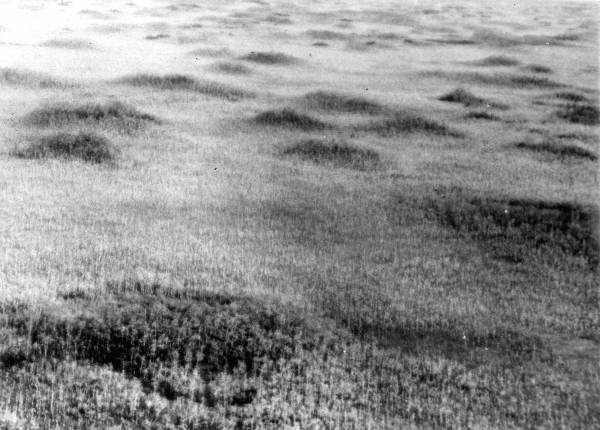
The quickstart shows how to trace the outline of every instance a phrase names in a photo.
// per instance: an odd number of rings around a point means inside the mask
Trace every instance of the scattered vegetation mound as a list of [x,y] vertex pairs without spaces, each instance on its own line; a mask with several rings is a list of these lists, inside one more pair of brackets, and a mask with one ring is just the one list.
[[[73,304],[63,304],[61,309],[47,309],[34,316],[28,315],[16,307],[9,310],[10,325],[20,335],[27,337],[31,346],[28,360],[38,360],[42,358],[72,359],[110,366],[115,370],[140,379],[144,386],[157,392],[170,400],[180,397],[190,398],[198,402],[210,402],[205,391],[195,390],[193,386],[177,384],[173,374],[179,369],[198,372],[205,381],[209,381],[222,372],[241,371],[251,375],[281,359],[290,358],[299,348],[308,350],[315,347],[318,337],[299,314],[248,298],[207,292],[190,292],[184,298],[163,294],[158,285],[136,285],[141,291],[124,291],[120,284],[108,286],[115,291],[102,304],[79,303],[79,312],[76,307],[67,314],[63,309]],[[240,405],[250,403],[257,392],[254,388],[242,402],[241,396],[235,401]],[[143,290],[156,292],[151,294]]]
[[482,240],[492,243],[496,246],[504,245],[510,248],[524,247],[557,250],[571,254],[585,257],[593,267],[597,267],[600,257],[600,244],[596,227],[600,220],[598,208],[569,202],[556,202],[528,199],[481,197],[470,198],[460,190],[433,203],[435,213],[441,222],[459,231],[469,232]]
[[378,114],[384,111],[384,107],[373,101],[361,97],[349,96],[327,91],[318,91],[305,94],[304,99],[311,108],[328,111],[332,111],[367,114],[371,115]]
[[549,74],[553,72],[552,69],[546,66],[534,64],[530,64],[530,65],[525,66],[524,65],[523,70],[529,72],[543,74]]
[[24,149],[16,151],[14,155],[24,158],[53,158],[78,159],[88,162],[97,164],[102,163],[110,163],[116,161],[119,153],[118,149],[105,137],[93,133],[81,132],[76,134],[63,132],[42,137]]
[[562,92],[558,92],[553,94],[552,97],[573,102],[586,102],[589,100],[585,96],[578,93],[568,91],[564,91]]
[[565,85],[549,79],[550,78],[531,75],[525,75],[501,73],[490,74],[474,72],[456,72],[434,71],[427,71],[420,74],[423,76],[453,80],[465,83],[489,85],[514,88],[518,89],[539,88],[557,88],[562,87]]
[[296,112],[295,110],[287,108],[276,110],[268,110],[257,115],[254,119],[255,122],[262,125],[272,126],[276,126],[301,129],[307,131],[312,130],[321,130],[329,127],[329,125],[308,115]]
[[556,113],[558,117],[573,123],[588,125],[596,125],[600,124],[600,112],[597,106],[586,103],[570,103],[559,109]]
[[158,33],[160,34],[149,35],[145,37],[145,39],[150,40],[155,40],[169,38],[170,36],[170,35],[162,33]]
[[70,86],[69,84],[47,75],[35,72],[10,68],[0,68],[0,84],[5,84],[19,86],[43,88],[64,88]]
[[57,105],[44,107],[34,110],[24,117],[24,122],[31,125],[42,127],[58,127],[69,124],[81,122],[94,123],[107,123],[116,126],[125,131],[134,131],[138,129],[146,122],[158,122],[158,119],[152,115],[139,111],[133,107],[127,105],[120,102],[112,102],[104,104],[92,103],[81,105]]
[[213,66],[215,70],[221,72],[229,74],[249,74],[253,71],[249,68],[242,64],[235,63],[229,62],[218,62]]
[[485,103],[484,99],[476,96],[468,91],[462,88],[457,88],[457,89],[440,97],[438,100],[453,103],[460,103],[466,106],[476,106],[481,105]]
[[471,111],[465,115],[465,118],[469,119],[486,120],[497,121],[501,119],[497,116],[485,111]]
[[348,39],[348,35],[340,32],[328,30],[309,30],[304,33],[309,37],[314,39],[327,40],[343,40]]
[[592,151],[576,145],[564,144],[553,142],[536,143],[526,142],[520,142],[514,145],[519,149],[528,150],[541,153],[546,153],[556,155],[562,157],[571,157],[588,159],[594,161],[598,160],[598,155]]
[[369,149],[356,147],[344,142],[327,141],[316,139],[306,139],[286,148],[283,152],[284,155],[292,155],[317,163],[330,163],[337,167],[344,167],[359,170],[371,170],[377,168],[380,164],[380,158],[377,152]]
[[479,66],[502,67],[509,67],[516,66],[520,64],[519,60],[511,57],[503,56],[490,56],[474,63],[474,64]]
[[231,53],[228,49],[224,48],[217,49],[213,48],[199,48],[189,53],[192,54],[190,55],[209,57],[222,57],[231,55]]
[[90,41],[83,39],[53,39],[43,43],[42,46],[49,47],[67,49],[82,50],[95,48],[94,44]]
[[385,137],[389,137],[404,133],[423,133],[453,137],[463,137],[462,133],[452,129],[442,123],[437,122],[411,112],[396,112],[390,117],[375,121],[362,125],[357,126],[355,130],[359,131],[372,132]]
[[240,59],[257,63],[261,64],[274,65],[287,65],[292,64],[297,62],[296,58],[283,53],[273,52],[251,52],[239,58]]
[[252,93],[245,90],[217,82],[202,80],[198,80],[187,75],[175,74],[161,75],[139,74],[120,79],[119,82],[128,85],[140,87],[149,87],[164,90],[183,90],[190,91],[214,97],[221,98],[233,101],[248,97],[252,97]]

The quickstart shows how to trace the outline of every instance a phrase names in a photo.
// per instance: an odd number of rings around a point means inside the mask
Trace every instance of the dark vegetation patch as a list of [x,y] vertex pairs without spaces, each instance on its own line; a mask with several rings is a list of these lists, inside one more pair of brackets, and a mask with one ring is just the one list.
[[503,47],[512,47],[522,45],[544,45],[548,46],[553,45],[561,45],[564,40],[555,36],[550,36],[530,34],[526,35],[518,35],[486,29],[476,31],[472,34],[471,39],[474,43]]
[[53,77],[43,74],[31,71],[9,68],[0,68],[0,84],[5,84],[19,86],[43,88],[62,88],[70,86],[70,85]]
[[150,40],[155,40],[169,38],[170,36],[170,35],[163,33],[159,33],[161,34],[150,35],[146,36],[145,39]]
[[458,231],[469,233],[493,247],[516,250],[521,249],[544,249],[552,252],[559,251],[586,258],[592,268],[597,268],[600,257],[600,244],[598,236],[597,225],[600,220],[598,208],[571,202],[557,202],[529,199],[485,197],[472,197],[462,190],[456,190],[447,195],[431,202],[430,207],[440,222]]
[[269,15],[263,20],[266,22],[279,25],[288,25],[293,23],[291,19],[287,15],[276,13],[274,14]]
[[[29,312],[21,306],[12,306],[4,310],[11,328],[19,335],[27,337],[30,343],[29,360],[48,358],[63,360],[67,358],[94,364],[111,366],[114,370],[139,379],[146,388],[156,391],[171,401],[182,396],[201,403],[207,402],[205,391],[179,390],[165,374],[179,368],[198,372],[205,381],[210,381],[222,372],[240,371],[250,375],[257,374],[264,365],[272,366],[281,359],[291,358],[299,349],[313,349],[322,338],[300,315],[287,306],[264,303],[250,298],[200,291],[186,293],[184,297],[163,293],[160,286],[137,283],[140,293],[116,283],[108,287],[115,292],[99,303],[84,302],[77,305],[63,303],[60,309],[47,309],[40,312]],[[250,392],[242,391],[235,402],[239,404],[251,403],[256,391],[250,388]],[[143,291],[154,290],[154,294]]]
[[239,58],[240,59],[261,64],[272,65],[287,65],[296,63],[298,60],[294,57],[283,53],[275,52],[251,52]]
[[242,64],[230,62],[219,62],[214,64],[213,68],[217,71],[229,74],[239,74],[243,75],[252,73],[252,69]]
[[571,157],[588,159],[594,161],[598,160],[598,155],[594,152],[576,145],[564,144],[556,142],[532,143],[534,142],[520,142],[514,145],[516,148],[526,150],[542,153],[552,154],[561,157]]
[[600,124],[600,112],[597,106],[586,103],[569,103],[560,108],[555,114],[560,118],[568,121],[574,123],[586,125],[596,125]]
[[302,159],[311,161],[315,163],[327,163],[332,164],[337,167],[343,167],[358,170],[372,170],[376,168],[380,165],[380,158],[377,152],[369,149],[357,147],[344,142],[329,141],[318,139],[307,139],[298,142],[284,149],[282,154],[287,155],[297,156]]
[[451,128],[444,124],[427,118],[412,112],[395,112],[394,114],[384,119],[376,120],[366,124],[360,125],[356,127],[356,131],[372,132],[385,137],[389,137],[405,133],[421,133],[445,136],[454,137],[463,137],[463,134]]
[[544,74],[548,74],[553,72],[552,69],[546,66],[534,64],[530,64],[523,67],[523,70],[528,72]]
[[226,48],[199,48],[189,53],[192,55],[207,57],[222,57],[231,55],[231,51]]
[[381,113],[385,110],[383,106],[376,102],[366,99],[362,97],[345,95],[329,91],[317,91],[306,94],[304,97],[305,102],[312,108],[327,111],[331,111],[357,113],[373,115]]
[[345,33],[328,30],[309,30],[304,33],[309,37],[314,39],[327,40],[345,40],[349,38],[349,35],[345,34]]
[[557,88],[565,86],[565,85],[547,78],[533,75],[525,75],[502,73],[489,74],[473,72],[456,72],[434,71],[421,72],[423,76],[428,77],[442,78],[461,82],[514,88],[518,89],[539,88]]
[[430,39],[425,39],[425,41],[437,44],[450,45],[471,45],[475,44],[475,42],[469,39],[455,38],[448,38],[444,39],[440,38],[428,38]]
[[572,102],[584,102],[588,101],[587,97],[581,94],[573,92],[568,91],[564,91],[562,92],[558,92],[553,94],[552,96],[553,98],[557,98],[562,100],[566,100]]
[[465,118],[470,119],[485,120],[498,121],[501,119],[497,116],[489,113],[490,112],[482,111],[471,111],[465,115]]
[[88,49],[94,49],[94,44],[88,40],[82,39],[53,39],[43,43],[42,46],[49,47],[67,49],[83,50]]
[[559,41],[577,41],[581,39],[581,34],[573,33],[563,33],[553,36],[553,39]]
[[519,65],[520,61],[514,58],[506,56],[489,56],[485,58],[474,63],[472,63],[479,66],[500,67],[510,67]]
[[43,107],[35,110],[26,115],[23,120],[27,124],[42,127],[58,127],[73,123],[85,122],[88,123],[106,123],[117,127],[121,130],[132,132],[139,129],[147,122],[159,122],[155,116],[140,111],[135,108],[119,102],[105,103],[107,104],[90,103],[82,105],[70,105],[66,104]]
[[329,125],[320,120],[314,118],[306,114],[301,113],[289,108],[284,108],[282,109],[265,111],[259,114],[254,117],[254,122],[261,125],[294,128],[308,131],[311,130],[320,130],[331,127]]
[[107,138],[93,133],[81,132],[76,134],[62,132],[42,137],[25,148],[15,151],[14,155],[21,158],[39,159],[46,158],[78,159],[88,162],[97,164],[102,163],[110,163],[115,162],[119,154],[118,150]]
[[118,82],[137,87],[149,87],[161,90],[183,90],[203,94],[209,96],[235,101],[244,98],[252,97],[253,94],[245,90],[218,82],[203,80],[198,80],[187,75],[175,74],[161,75],[139,74],[120,79]]
[[438,99],[441,101],[453,103],[459,103],[465,106],[477,106],[481,105],[485,103],[484,99],[477,96],[462,88],[458,88],[453,91],[442,96]]

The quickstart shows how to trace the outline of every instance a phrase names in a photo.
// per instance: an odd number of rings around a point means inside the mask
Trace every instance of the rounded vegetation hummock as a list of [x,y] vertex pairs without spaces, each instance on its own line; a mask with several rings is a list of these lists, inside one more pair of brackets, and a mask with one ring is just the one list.
[[76,134],[62,132],[42,137],[37,141],[25,148],[15,152],[16,156],[23,158],[39,159],[44,158],[80,159],[86,162],[97,164],[114,162],[118,156],[119,151],[107,138],[93,133],[85,132],[81,132]]

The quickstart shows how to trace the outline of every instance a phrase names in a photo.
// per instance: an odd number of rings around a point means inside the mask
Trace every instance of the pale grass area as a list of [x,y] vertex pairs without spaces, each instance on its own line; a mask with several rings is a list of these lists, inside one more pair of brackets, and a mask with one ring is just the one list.
[[[179,417],[210,417],[233,429],[235,417],[277,416],[277,408],[297,415],[297,424],[274,420],[271,427],[308,428],[312,419],[340,428],[460,428],[470,419],[474,428],[555,427],[591,428],[598,424],[599,348],[598,273],[588,268],[585,258],[558,251],[527,253],[521,263],[505,262],[470,235],[460,234],[437,222],[423,208],[439,187],[458,186],[475,195],[598,204],[598,165],[588,160],[549,158],[514,150],[513,143],[526,139],[548,139],[567,132],[581,137],[576,144],[598,153],[598,128],[558,121],[548,95],[564,89],[516,88],[455,82],[439,77],[423,76],[424,71],[493,73],[498,71],[468,64],[496,54],[553,68],[550,78],[597,101],[597,24],[585,20],[598,10],[593,4],[532,2],[455,3],[423,2],[293,2],[204,2],[196,9],[193,1],[104,2],[10,1],[0,4],[0,55],[4,67],[26,73],[43,73],[76,85],[51,88],[0,82],[0,339],[25,342],[2,313],[16,303],[25,303],[33,317],[46,309],[63,309],[66,316],[76,306],[91,314],[108,300],[105,286],[128,280],[169,289],[226,293],[296,306],[329,335],[330,325],[352,339],[326,362],[319,350],[297,352],[297,362],[310,363],[300,383],[292,361],[282,361],[280,372],[248,376],[223,371],[210,385],[225,398],[245,383],[257,388],[257,399],[230,415],[230,405],[211,407],[188,398],[172,401],[103,363],[85,363],[67,358],[54,367],[34,367],[20,374],[0,366],[10,388],[0,395],[0,428],[39,428],[34,424],[68,415],[70,383],[104,380],[103,399],[137,408],[142,400]],[[382,137],[353,128],[373,120],[369,115],[308,111],[310,115],[334,125],[331,129],[304,132],[284,127],[261,127],[252,118],[263,111],[288,107],[304,112],[302,96],[320,90],[365,97],[390,109],[414,112],[460,131],[465,137],[437,136],[419,132]],[[101,122],[72,123],[58,129],[28,126],[21,119],[40,105],[123,102],[160,119],[127,134]],[[104,135],[122,151],[116,166],[93,165],[77,160],[14,158],[13,151],[51,132],[90,130]],[[362,172],[283,156],[284,149],[308,137],[346,141],[377,152],[383,162],[377,170]],[[222,82],[257,94],[256,98],[232,102],[187,91],[131,87],[116,80],[134,73],[179,74]],[[559,45],[491,46],[487,44],[436,44],[426,39],[469,38],[482,26],[512,34],[549,36],[576,34],[580,39]],[[478,96],[510,106],[508,111],[492,111],[501,121],[466,121],[464,106],[441,102],[437,98],[462,85]],[[502,329],[517,333],[528,342],[536,336],[545,340],[543,351],[555,351],[558,362],[511,361]],[[465,407],[478,404],[475,390],[460,400],[442,393],[458,389],[452,373],[465,383],[490,388],[493,402],[468,417]],[[452,335],[492,337],[491,345],[473,345],[467,358],[434,343]],[[299,60],[289,65],[256,64],[238,59],[252,51],[285,53]],[[212,65],[224,58],[252,68],[248,75],[219,74]],[[340,31],[348,38],[327,40],[329,47],[313,47],[308,30]],[[93,50],[43,45],[51,40],[91,41]],[[61,398],[46,409],[46,416],[25,406],[56,395]],[[26,380],[43,375],[55,382],[31,392]],[[180,368],[181,377],[202,388],[208,385],[197,373]],[[417,373],[445,381],[431,395]],[[408,380],[405,390],[376,388],[396,378]],[[273,12],[289,14],[290,24],[264,23]],[[93,300],[72,305],[66,296],[83,292]],[[194,55],[192,51],[224,48],[222,57]],[[123,422],[144,425],[145,411]],[[103,415],[97,418],[97,426],[120,423]],[[312,403],[322,388],[330,404]],[[551,390],[556,389],[568,400],[557,402]],[[24,396],[24,403],[15,402],[10,392]],[[376,32],[396,34],[377,40]],[[421,344],[410,333],[424,333]],[[160,33],[169,38],[144,39]],[[516,66],[505,73],[522,74]]]

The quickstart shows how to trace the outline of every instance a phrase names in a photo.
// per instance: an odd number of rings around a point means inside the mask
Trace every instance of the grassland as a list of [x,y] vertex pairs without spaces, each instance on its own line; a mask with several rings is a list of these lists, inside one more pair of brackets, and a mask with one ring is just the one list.
[[596,4],[568,2],[392,2],[354,3],[254,1],[48,2],[7,0],[0,9],[0,139],[0,429],[516,429],[600,429],[600,255],[598,181],[598,37]]

